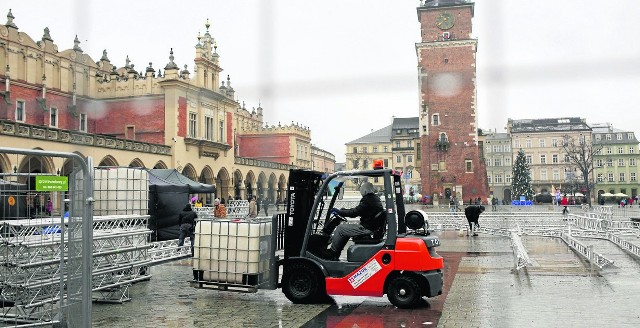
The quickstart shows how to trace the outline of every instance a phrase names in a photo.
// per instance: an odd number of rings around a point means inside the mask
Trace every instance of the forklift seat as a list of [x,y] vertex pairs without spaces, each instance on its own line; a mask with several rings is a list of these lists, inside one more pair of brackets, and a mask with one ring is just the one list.
[[380,241],[379,243],[373,244],[355,244],[349,247],[347,251],[347,262],[364,262],[371,258],[375,254],[384,247],[384,241]]
[[385,211],[383,210],[376,214],[375,219],[378,221],[382,221],[379,229],[377,229],[370,234],[352,237],[354,244],[368,244],[366,245],[376,244],[380,243],[383,239],[386,231],[386,221],[384,223]]

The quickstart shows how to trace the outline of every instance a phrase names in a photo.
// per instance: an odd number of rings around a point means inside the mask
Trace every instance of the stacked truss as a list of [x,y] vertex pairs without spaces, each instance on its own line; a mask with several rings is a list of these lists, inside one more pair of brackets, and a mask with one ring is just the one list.
[[[69,224],[69,219],[42,218],[35,219],[0,221],[0,275],[2,286],[0,298],[15,305],[2,308],[2,315],[4,320],[19,322],[52,322],[57,310],[65,300],[66,295],[75,295],[77,291],[67,291],[69,287],[79,285],[69,282],[81,280],[81,270],[62,270],[71,259],[82,256],[68,240],[69,236],[81,233],[81,224]],[[94,216],[92,276],[92,289],[94,293],[94,300],[123,302],[128,299],[128,289],[131,283],[150,278],[148,269],[151,264],[148,253],[149,248],[148,237],[151,231],[146,228],[148,216],[133,215]]]

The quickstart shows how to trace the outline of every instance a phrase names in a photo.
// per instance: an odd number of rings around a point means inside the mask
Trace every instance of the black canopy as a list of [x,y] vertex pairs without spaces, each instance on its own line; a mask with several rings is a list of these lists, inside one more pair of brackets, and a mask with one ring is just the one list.
[[211,185],[202,183],[196,182],[183,175],[174,169],[149,169],[149,184],[166,185],[183,185],[187,186],[190,194],[199,193],[211,193],[215,192],[215,187]]
[[0,220],[19,219],[27,217],[27,204],[26,197],[28,189],[28,185],[0,179]]
[[176,169],[150,169],[148,177],[149,181],[149,228],[153,231],[152,236],[152,240],[159,241],[166,240],[177,239],[179,235],[178,215],[189,201],[190,194],[203,193],[215,193],[215,187],[211,185],[196,182],[181,174]]

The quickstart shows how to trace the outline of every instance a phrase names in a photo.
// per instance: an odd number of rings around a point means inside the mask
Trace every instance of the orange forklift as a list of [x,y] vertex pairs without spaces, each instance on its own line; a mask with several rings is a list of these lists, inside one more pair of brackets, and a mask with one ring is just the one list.
[[[441,244],[439,238],[430,233],[425,213],[421,211],[411,211],[405,213],[401,172],[383,168],[381,160],[375,160],[373,170],[343,171],[328,175],[310,170],[290,170],[287,194],[287,209],[284,224],[284,255],[272,268],[271,277],[277,277],[282,266],[281,281],[272,287],[281,287],[287,298],[295,304],[330,302],[330,295],[371,296],[381,297],[386,294],[390,302],[399,308],[411,308],[421,304],[423,297],[432,297],[442,294],[443,282],[443,260],[434,249]],[[348,201],[345,197],[345,189],[357,189],[358,185],[368,181],[377,186],[384,210],[375,217],[383,221],[383,228],[368,235],[353,238],[353,243],[340,255],[340,259],[327,259],[320,256],[322,249],[326,249],[331,237],[322,228],[347,220],[329,210],[342,205],[357,205],[359,198]]]

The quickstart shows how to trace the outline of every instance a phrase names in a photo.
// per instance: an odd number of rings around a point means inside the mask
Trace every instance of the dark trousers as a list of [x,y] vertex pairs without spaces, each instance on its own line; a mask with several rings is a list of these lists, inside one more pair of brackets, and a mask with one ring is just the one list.
[[337,254],[341,253],[350,238],[353,237],[372,234],[372,231],[365,228],[359,224],[341,224],[336,228],[332,238],[331,250]]
[[186,223],[184,223],[180,225],[179,233],[178,246],[183,246],[184,244],[184,240],[188,234],[191,244],[191,251],[192,257],[194,254],[194,240],[195,242],[194,228],[192,224]]

